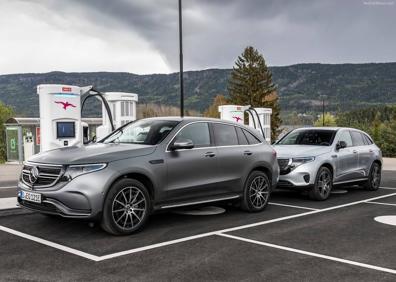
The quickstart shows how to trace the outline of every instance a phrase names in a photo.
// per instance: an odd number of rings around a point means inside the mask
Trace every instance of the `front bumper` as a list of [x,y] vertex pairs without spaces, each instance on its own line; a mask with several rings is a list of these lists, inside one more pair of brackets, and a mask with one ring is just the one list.
[[287,170],[282,170],[279,177],[278,188],[297,189],[311,188],[314,185],[317,172],[318,169],[315,161],[309,163],[303,164],[297,167],[293,171]]
[[[72,180],[67,182],[57,182],[54,186],[46,188],[32,188],[20,181],[17,188],[18,195],[17,199],[20,206],[27,209],[43,213],[59,215],[63,217],[76,218],[97,219],[101,215],[105,194],[109,185],[111,172],[107,168],[102,170],[79,176]],[[20,197],[20,191],[32,192],[41,194],[42,202],[40,203],[35,203],[23,200]]]

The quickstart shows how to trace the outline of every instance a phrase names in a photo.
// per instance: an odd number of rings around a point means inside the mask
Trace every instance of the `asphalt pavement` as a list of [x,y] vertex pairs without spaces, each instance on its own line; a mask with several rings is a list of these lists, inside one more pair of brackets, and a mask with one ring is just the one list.
[[[321,202],[310,201],[305,195],[289,191],[278,191],[273,194],[270,204],[264,212],[248,214],[224,203],[225,213],[207,216],[197,216],[178,214],[171,212],[154,215],[145,229],[133,235],[120,237],[111,236],[101,230],[99,226],[90,226],[87,222],[49,217],[19,209],[0,211],[0,280],[82,281],[186,281],[264,281],[396,281],[396,226],[375,221],[376,217],[387,215],[396,215],[396,171],[384,171],[381,189],[373,192],[365,191],[358,187],[341,187],[348,192],[344,194],[333,194],[327,201]],[[12,195],[13,187],[1,191],[2,195]]]

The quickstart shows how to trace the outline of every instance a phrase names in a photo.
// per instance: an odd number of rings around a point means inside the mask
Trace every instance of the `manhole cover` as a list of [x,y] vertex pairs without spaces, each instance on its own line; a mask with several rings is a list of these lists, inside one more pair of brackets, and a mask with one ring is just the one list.
[[198,207],[193,209],[189,209],[177,210],[173,211],[173,213],[184,215],[215,215],[224,213],[226,211],[224,208],[213,206],[206,206],[204,207]]

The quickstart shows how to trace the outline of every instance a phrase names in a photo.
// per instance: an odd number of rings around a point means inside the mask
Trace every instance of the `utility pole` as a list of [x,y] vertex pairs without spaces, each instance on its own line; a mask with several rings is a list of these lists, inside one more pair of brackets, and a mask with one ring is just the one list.
[[179,58],[180,68],[179,73],[180,93],[180,116],[183,117],[184,115],[184,91],[183,72],[183,54],[182,35],[182,0],[178,1],[179,21]]
[[322,101],[322,125],[324,128],[325,124],[325,99],[328,97],[325,95],[321,95]]

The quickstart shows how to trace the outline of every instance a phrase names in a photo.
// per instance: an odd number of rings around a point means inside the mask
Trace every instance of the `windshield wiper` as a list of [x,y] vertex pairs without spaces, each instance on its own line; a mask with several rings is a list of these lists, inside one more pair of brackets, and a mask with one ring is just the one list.
[[[117,140],[119,140],[119,138],[123,133],[123,129],[119,128],[121,129],[117,129],[112,135],[113,136],[117,134],[118,134],[120,135],[116,138],[108,142],[109,143],[113,143]],[[110,135],[109,139],[111,137]]]

